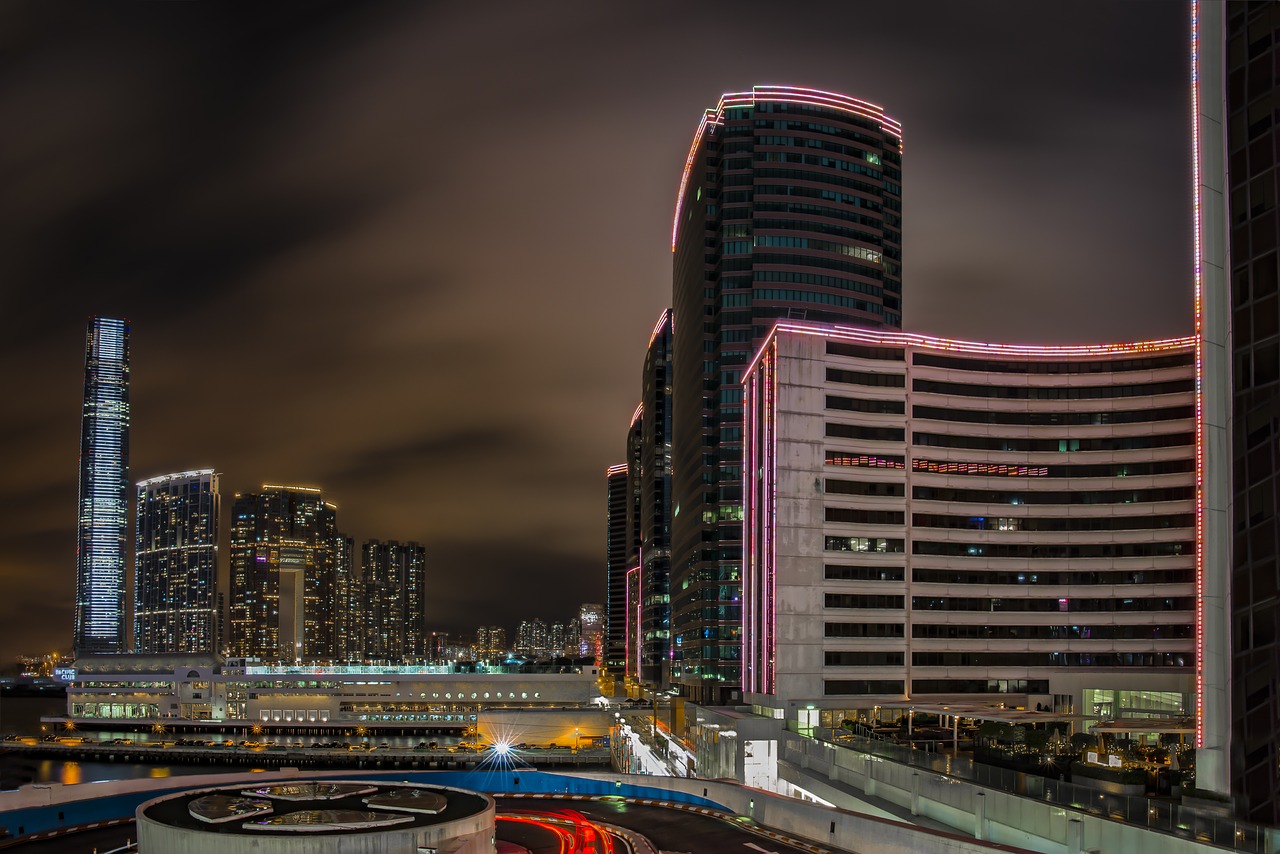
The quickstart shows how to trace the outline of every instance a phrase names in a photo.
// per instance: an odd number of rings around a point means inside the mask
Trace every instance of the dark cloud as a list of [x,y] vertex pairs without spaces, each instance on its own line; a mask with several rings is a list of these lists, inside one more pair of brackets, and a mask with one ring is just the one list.
[[133,479],[208,465],[223,472],[224,499],[269,481],[320,485],[339,507],[340,527],[359,538],[419,539],[432,557],[440,629],[461,629],[533,615],[555,620],[604,595],[603,468],[621,460],[648,333],[670,298],[670,217],[678,177],[698,115],[723,92],[765,82],[835,88],[879,103],[904,123],[905,319],[911,329],[982,339],[1067,342],[1183,334],[1190,331],[1186,15],[1182,4],[900,3],[744,3],[274,4],[249,8],[194,4],[6,4],[0,8],[0,317],[7,321],[0,356],[9,404],[0,420],[0,654],[68,642],[84,321],[91,312],[125,315],[133,321]]

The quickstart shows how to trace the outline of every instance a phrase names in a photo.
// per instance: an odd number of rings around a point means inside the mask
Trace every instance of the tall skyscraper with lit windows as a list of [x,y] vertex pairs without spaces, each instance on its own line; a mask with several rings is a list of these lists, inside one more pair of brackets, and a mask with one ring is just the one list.
[[630,566],[630,554],[628,550],[629,482],[627,462],[608,467],[606,471],[606,581],[608,627],[606,636],[605,665],[614,674],[624,673],[626,650],[626,573]]
[[370,540],[363,543],[361,555],[361,580],[362,600],[359,606],[364,615],[364,658],[396,662],[423,657],[426,632],[424,623],[425,577],[425,548],[417,543]]
[[[1199,98],[1206,113],[1220,106],[1225,83],[1225,152],[1221,151],[1222,127],[1202,121],[1200,169],[1203,185],[1222,180],[1225,165],[1229,241],[1210,241],[1207,269],[1229,282],[1230,300],[1217,307],[1224,319],[1230,314],[1230,348],[1224,352],[1235,373],[1228,388],[1233,389],[1230,446],[1232,469],[1231,500],[1234,540],[1231,557],[1231,725],[1230,788],[1244,818],[1272,825],[1280,823],[1280,515],[1280,291],[1277,149],[1280,133],[1275,106],[1280,95],[1280,4],[1272,3],[1200,4]],[[1205,282],[1206,307],[1213,309],[1211,280]]]
[[159,476],[138,483],[134,599],[134,650],[139,653],[213,653],[218,651],[218,533],[220,501],[217,472],[210,469]]
[[902,290],[901,127],[878,106],[845,95],[795,87],[758,86],[749,91],[725,94],[716,107],[705,112],[696,130],[679,186],[673,229],[673,299],[671,609],[671,679],[687,697],[712,704],[732,699],[740,687],[742,540],[742,370],[776,320],[782,318],[896,329],[901,327]]
[[232,508],[230,553],[231,561],[230,647],[234,655],[283,662],[329,660],[343,656],[337,647],[341,609],[335,590],[339,564],[344,552],[344,538],[337,530],[335,506],[325,501],[317,488],[267,485],[257,494],[237,494]]
[[125,572],[127,556],[129,484],[130,366],[130,326],[126,319],[91,317],[86,334],[84,391],[80,451],[77,563],[73,646],[77,655],[124,652],[126,644],[125,601]]
[[640,433],[640,452],[633,465],[639,486],[637,580],[638,605],[637,648],[637,674],[644,684],[665,688],[669,685],[670,595],[671,467],[671,376],[672,314],[669,309],[662,312],[652,332],[646,353],[642,378],[642,405],[644,412]]

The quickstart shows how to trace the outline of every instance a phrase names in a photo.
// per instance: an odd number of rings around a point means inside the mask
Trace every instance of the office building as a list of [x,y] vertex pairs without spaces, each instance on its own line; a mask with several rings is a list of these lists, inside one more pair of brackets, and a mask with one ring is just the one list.
[[784,320],[765,341],[744,382],[746,497],[743,616],[745,700],[771,716],[796,721],[801,728],[817,724],[825,709],[853,718],[885,704],[1027,708],[1084,716],[1083,730],[1098,722],[1142,732],[1185,730],[1196,714],[1198,621],[1196,343],[1193,337],[1107,346],[1036,347],[994,345]]
[[217,473],[209,469],[158,476],[141,482],[137,486],[136,547],[134,583],[134,651],[141,654],[210,653],[218,652],[218,546],[220,501]]
[[[1203,205],[1209,211],[1224,196],[1223,175],[1225,166],[1229,242],[1204,241],[1201,289],[1206,312],[1219,311],[1224,329],[1229,312],[1231,386],[1223,383],[1220,390],[1233,389],[1230,447],[1234,473],[1230,497],[1234,518],[1230,600],[1232,633],[1230,786],[1243,818],[1271,825],[1280,824],[1280,646],[1280,575],[1278,555],[1280,483],[1280,267],[1278,263],[1276,142],[1280,137],[1275,108],[1280,92],[1276,67],[1280,52],[1280,5],[1273,3],[1203,4],[1199,22],[1197,191],[1209,197]],[[1222,116],[1219,109],[1226,79],[1226,158],[1221,148]],[[1230,303],[1225,295],[1226,272],[1230,282]],[[1208,395],[1219,390],[1206,384]],[[1225,78],[1221,75],[1225,48]]]
[[340,611],[335,584],[344,538],[337,530],[336,507],[324,501],[320,490],[315,488],[265,485],[260,493],[237,494],[232,508],[230,550],[231,578],[230,617],[230,648],[236,656],[286,662],[331,660],[340,657],[337,646]]
[[362,545],[360,574],[362,601],[358,610],[363,615],[364,631],[364,658],[379,661],[400,662],[407,658],[417,660],[424,656],[426,633],[424,609],[425,593],[425,548],[416,543],[370,540]]
[[624,673],[626,619],[626,574],[630,564],[628,525],[630,502],[628,463],[622,463],[608,467],[606,471],[606,583],[608,622],[605,661],[605,669],[614,674]]
[[783,317],[896,329],[901,327],[901,127],[878,106],[843,95],[793,87],[758,86],[747,92],[726,94],[698,125],[680,184],[673,227],[673,298],[671,611],[672,679],[686,696],[704,702],[724,702],[736,696],[739,687],[742,478],[741,445],[741,372],[774,322]]
[[80,448],[78,524],[73,645],[77,655],[126,652],[125,575],[127,556],[129,484],[130,366],[130,326],[125,319],[94,317],[89,322],[86,337],[84,385]]

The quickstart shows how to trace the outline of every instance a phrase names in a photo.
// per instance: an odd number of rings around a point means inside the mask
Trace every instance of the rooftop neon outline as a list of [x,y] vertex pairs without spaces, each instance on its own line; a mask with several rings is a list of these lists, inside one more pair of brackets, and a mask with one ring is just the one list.
[[1197,339],[1195,335],[1144,341],[1104,344],[1052,345],[1002,344],[970,341],[918,334],[799,321],[778,320],[765,337],[743,372],[744,377],[751,373],[767,345],[780,333],[813,335],[877,346],[906,347],[910,346],[956,353],[986,356],[996,355],[1019,358],[1097,358],[1172,350],[1195,350]]
[[651,348],[654,342],[660,333],[662,329],[668,322],[672,313],[672,309],[668,307],[662,311],[653,329],[647,346]]
[[202,469],[161,475],[137,482],[136,486],[142,488],[167,481],[174,480],[209,476],[215,474],[215,469]]
[[697,151],[709,126],[714,135],[714,128],[723,124],[723,114],[726,107],[753,105],[761,101],[804,104],[825,107],[850,113],[880,123],[885,131],[896,137],[900,151],[902,146],[902,124],[886,115],[879,105],[834,92],[809,88],[772,84],[754,86],[751,91],[726,93],[721,98],[716,108],[704,110],[687,156],[679,185],[672,229],[672,252],[676,249],[677,235],[685,194]]

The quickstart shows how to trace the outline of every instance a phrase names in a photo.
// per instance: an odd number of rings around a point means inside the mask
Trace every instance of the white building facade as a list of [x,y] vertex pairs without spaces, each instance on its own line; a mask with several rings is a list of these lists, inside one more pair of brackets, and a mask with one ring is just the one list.
[[1102,719],[1194,717],[1197,620],[1195,354],[1194,338],[1091,347],[1036,347],[989,345],[895,333],[784,321],[776,326],[744,376],[746,490],[744,527],[743,674],[745,699],[769,717],[814,717],[821,709],[853,712],[898,703],[1001,705]]

